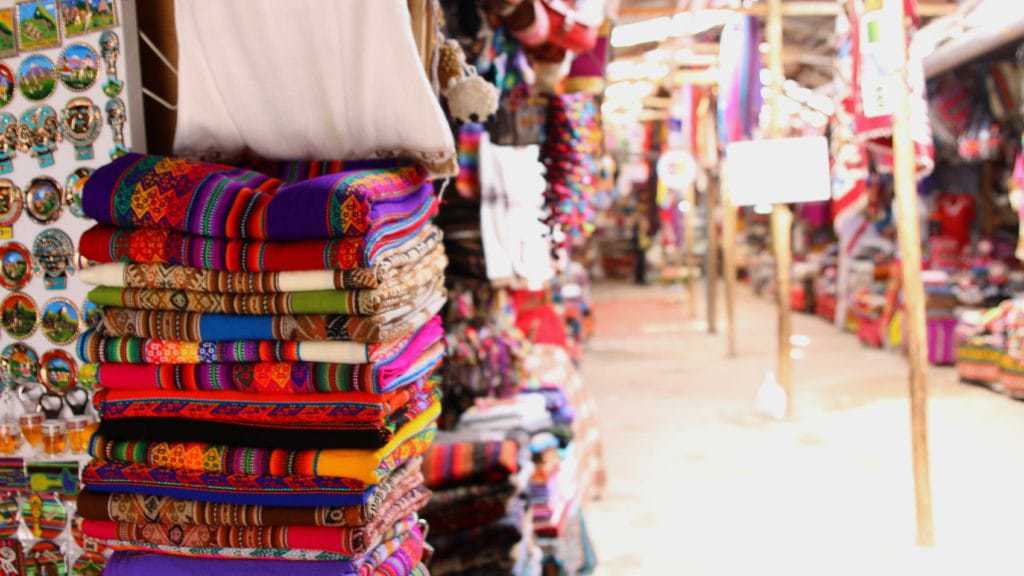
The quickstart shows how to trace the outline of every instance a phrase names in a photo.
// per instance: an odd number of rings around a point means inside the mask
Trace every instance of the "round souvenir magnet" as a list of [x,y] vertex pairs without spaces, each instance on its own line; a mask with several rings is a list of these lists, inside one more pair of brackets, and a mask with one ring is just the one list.
[[31,219],[39,224],[49,224],[59,219],[63,208],[63,195],[59,183],[54,179],[48,176],[39,176],[32,179],[26,188],[25,195],[26,212]]
[[15,78],[13,73],[9,67],[5,64],[0,64],[0,107],[4,107],[13,100],[15,88]]
[[54,92],[57,82],[57,72],[54,62],[46,56],[41,54],[34,54],[24,59],[19,66],[17,72],[17,81],[19,89],[26,98],[33,101],[40,101],[46,99]]
[[65,529],[67,520],[67,512],[63,503],[55,494],[41,493],[33,493],[21,502],[21,512],[23,520],[35,538],[54,539],[61,535]]
[[0,226],[12,226],[20,216],[22,212],[24,204],[24,197],[20,188],[11,180],[7,178],[0,178]]
[[95,82],[98,75],[99,63],[99,54],[90,46],[83,43],[74,43],[65,46],[58,59],[57,66],[61,82],[70,90],[80,92],[88,90]]
[[53,392],[63,393],[75,387],[77,375],[77,365],[73,358],[65,351],[61,349],[54,349],[46,352],[42,355],[40,362],[40,379],[46,388]]
[[98,137],[103,123],[103,116],[101,110],[87,97],[75,97],[67,103],[61,114],[62,128],[65,139],[72,143],[76,152],[76,161],[90,160],[94,157],[93,144]]
[[72,576],[101,576],[104,570],[106,563],[106,558],[101,554],[94,552],[86,552],[77,558],[72,567],[71,572]]
[[65,558],[58,545],[51,540],[43,540],[33,545],[29,550],[26,557],[26,567],[25,576],[67,576],[67,568]]
[[12,494],[8,494],[0,498],[0,538],[9,538],[15,536],[20,526],[18,514],[20,508],[16,497]]
[[9,344],[0,351],[0,376],[8,386],[25,383],[34,383],[39,381],[40,361],[38,354],[32,347],[23,343],[17,342]]
[[29,283],[32,276],[32,267],[31,256],[28,248],[15,240],[0,244],[0,286],[10,290],[19,290]]
[[53,298],[44,303],[41,314],[40,325],[44,336],[51,342],[58,345],[65,345],[74,341],[80,330],[80,314],[76,306],[69,300],[65,298]]
[[29,296],[19,292],[15,292],[8,295],[0,304],[0,324],[11,338],[19,340],[27,338],[35,332],[38,322],[38,308],[35,301]]
[[87,299],[83,303],[81,307],[83,321],[85,325],[90,328],[97,328],[102,322],[102,316],[100,308],[93,302]]
[[47,290],[62,290],[66,288],[67,276],[74,272],[74,245],[69,235],[61,229],[55,228],[49,228],[40,232],[33,241],[32,252],[35,270],[43,274],[44,286]]
[[82,218],[86,217],[82,207],[82,194],[86,182],[93,171],[91,168],[83,167],[79,167],[66,177],[64,188],[64,201],[71,213],[77,217]]

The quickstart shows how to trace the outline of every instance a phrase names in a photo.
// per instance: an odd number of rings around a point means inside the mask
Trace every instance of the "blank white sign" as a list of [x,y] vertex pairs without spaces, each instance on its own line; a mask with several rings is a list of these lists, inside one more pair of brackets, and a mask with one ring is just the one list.
[[801,137],[737,142],[728,144],[726,152],[726,165],[728,189],[733,204],[739,206],[752,206],[761,204],[802,203],[828,200],[832,194],[829,167],[829,153],[827,141],[824,137]]

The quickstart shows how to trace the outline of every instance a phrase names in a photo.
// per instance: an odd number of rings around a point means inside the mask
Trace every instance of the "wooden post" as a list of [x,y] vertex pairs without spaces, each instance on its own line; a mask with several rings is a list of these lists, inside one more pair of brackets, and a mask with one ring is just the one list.
[[735,304],[737,273],[736,256],[737,212],[731,201],[727,179],[723,177],[721,189],[723,212],[723,227],[722,244],[725,290],[726,331],[727,353],[728,357],[735,357],[737,353],[736,348]]
[[709,177],[705,193],[706,205],[706,220],[707,236],[706,259],[706,303],[707,325],[709,334],[717,334],[717,292],[719,277],[718,256],[718,233],[715,216],[717,212],[718,182],[713,178]]
[[[934,538],[928,445],[927,402],[927,344],[925,298],[921,275],[922,250],[919,226],[914,152],[909,122],[910,106],[905,58],[899,65],[899,78],[893,120],[894,181],[897,208],[896,213],[907,328],[913,469],[915,486],[917,530],[917,541],[919,546],[933,546]],[[897,13],[898,46],[906,46],[906,31],[902,0],[888,0]]]
[[[774,205],[771,222],[776,269],[776,295],[778,318],[777,380],[786,394],[786,417],[792,416],[793,396],[791,347],[790,278],[791,254],[791,234],[792,214],[786,205]],[[769,138],[781,138],[783,134],[781,107],[784,73],[782,57],[783,43],[782,0],[769,0],[766,33],[769,49],[769,68],[771,75],[770,98],[771,120]]]
[[695,183],[690,183],[685,190],[685,198],[688,208],[684,216],[684,239],[686,247],[685,258],[685,263],[687,271],[687,285],[689,301],[689,315],[692,320],[697,320],[697,275],[695,271],[698,269],[697,265],[695,248],[696,234],[695,226],[697,203],[696,204]]

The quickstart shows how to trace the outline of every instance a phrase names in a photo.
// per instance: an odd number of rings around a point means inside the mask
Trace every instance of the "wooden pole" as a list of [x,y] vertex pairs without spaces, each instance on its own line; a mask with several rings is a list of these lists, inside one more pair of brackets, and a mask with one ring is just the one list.
[[707,237],[706,260],[706,308],[708,333],[713,335],[718,333],[717,312],[717,292],[719,277],[718,232],[716,222],[716,218],[718,199],[718,182],[713,178],[709,176],[707,188],[705,192],[706,204],[706,219]]
[[726,335],[728,358],[737,356],[736,346],[735,303],[737,274],[736,257],[737,212],[731,201],[727,179],[723,177],[721,189],[723,212],[723,229],[722,244],[725,287]]
[[[921,275],[922,250],[919,226],[914,152],[909,123],[910,107],[907,81],[906,58],[900,64],[893,118],[894,184],[897,205],[896,216],[907,324],[912,452],[916,503],[917,541],[919,546],[933,546],[934,536],[928,443],[927,408],[927,347],[925,298]],[[906,33],[902,0],[888,0],[893,6],[898,17],[897,46],[906,46]]]
[[697,204],[696,203],[695,185],[691,183],[685,190],[685,198],[688,208],[684,216],[684,239],[686,247],[685,262],[687,273],[687,285],[689,300],[689,315],[692,320],[697,320],[697,264],[695,248],[696,234],[695,225]]
[[[777,380],[786,394],[786,417],[792,416],[793,398],[792,369],[790,336],[792,331],[790,305],[791,234],[792,214],[786,205],[774,205],[771,222],[776,269],[776,295],[778,318]],[[769,49],[768,57],[771,80],[769,104],[771,111],[770,138],[783,138],[781,106],[784,72],[782,59],[783,43],[782,0],[769,0],[766,33]]]

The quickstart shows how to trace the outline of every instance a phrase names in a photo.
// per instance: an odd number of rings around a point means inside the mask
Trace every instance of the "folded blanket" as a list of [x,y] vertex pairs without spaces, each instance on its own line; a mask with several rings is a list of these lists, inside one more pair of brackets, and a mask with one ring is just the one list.
[[77,500],[77,513],[86,519],[133,523],[198,524],[229,526],[323,526],[327,527],[364,526],[380,516],[381,512],[409,495],[422,492],[422,475],[419,469],[419,459],[413,459],[394,472],[377,485],[367,502],[355,505],[326,507],[288,507],[230,504],[141,494],[96,492],[88,489],[81,492]]
[[203,524],[153,523],[133,523],[86,519],[83,524],[83,532],[103,541],[111,540],[147,546],[151,545],[196,548],[233,548],[292,549],[327,552],[347,556],[363,555],[381,543],[385,535],[396,523],[413,514],[429,497],[429,491],[420,487],[387,507],[368,525],[353,527],[288,526],[224,526]]
[[196,364],[140,364],[118,363],[84,364],[79,370],[79,383],[84,386],[138,390],[156,389],[210,391],[234,391],[252,393],[299,394],[361,391],[375,393],[387,392],[429,377],[441,362],[445,352],[445,343],[437,341],[417,358],[395,362],[396,366],[369,364],[337,364],[302,362],[218,363]]
[[349,270],[318,270],[271,272],[232,272],[175,265],[126,263],[120,262],[93,265],[80,271],[79,276],[85,284],[121,287],[175,289],[212,292],[249,294],[254,293],[299,292],[315,290],[349,290],[372,289],[389,285],[412,272],[422,268],[443,270],[447,264],[440,231],[431,225],[414,239],[401,248],[381,257],[375,268],[357,268]]
[[260,559],[232,559],[177,556],[123,551],[115,552],[108,561],[104,574],[108,576],[340,576],[409,576],[422,574],[413,569],[406,573],[393,571],[393,558],[398,562],[407,562],[411,559],[420,559],[423,551],[423,535],[418,526],[414,526],[406,534],[396,535],[393,539],[383,542],[370,553],[354,561],[339,560],[267,562],[278,557],[270,556]]
[[434,402],[427,410],[402,427],[386,445],[374,450],[345,449],[309,450],[264,449],[199,443],[124,441],[112,441],[95,434],[90,444],[90,455],[107,462],[142,465],[153,468],[267,477],[305,476],[310,477],[341,477],[373,484],[381,481],[406,462],[423,454],[436,434],[436,419],[440,413],[440,402]]
[[125,228],[159,228],[210,237],[285,240],[362,236],[383,224],[406,217],[430,199],[433,191],[424,169],[413,164],[389,169],[358,169],[323,175],[291,183],[287,183],[256,171],[208,162],[130,153],[97,169],[87,181],[82,196],[82,207],[86,215],[102,223]]
[[421,385],[410,386],[384,394],[357,392],[298,394],[253,394],[231,391],[206,392],[183,390],[120,390],[104,389],[95,393],[92,401],[103,421],[124,418],[173,418],[247,425],[260,427],[326,430],[349,430],[390,428],[394,423],[392,418],[409,405],[420,408],[434,396],[433,384],[428,380]]
[[356,479],[324,476],[262,476],[215,473],[183,469],[150,467],[138,464],[127,464],[93,459],[83,470],[82,479],[85,488],[98,492],[130,493],[232,504],[295,507],[354,506],[365,504],[373,493],[374,487]]
[[421,307],[402,317],[385,321],[363,316],[309,314],[303,315],[233,315],[122,308],[104,308],[103,325],[105,333],[112,336],[130,336],[194,341],[261,340],[284,340],[307,341],[323,340],[374,343],[396,340],[408,336],[420,328],[442,308],[446,299],[444,292],[436,292]]
[[236,272],[273,272],[307,270],[349,270],[377,266],[389,252],[408,253],[404,248],[430,226],[429,220],[437,211],[436,201],[424,205],[409,218],[387,224],[365,236],[323,240],[305,240],[290,242],[212,238],[153,228],[123,229],[98,224],[82,234],[79,244],[81,256],[98,263],[127,262],[146,264],[167,264]]
[[513,506],[518,508],[520,515],[527,505],[525,497],[512,484],[504,483],[495,485],[481,485],[462,487],[435,493],[425,508],[421,511],[421,515],[431,527],[431,534],[436,535],[448,534],[490,524],[499,520],[509,514]]
[[434,490],[472,484],[491,484],[504,482],[518,470],[519,452],[518,444],[511,440],[498,441],[462,442],[435,445],[425,454],[423,469],[427,486]]
[[172,289],[128,288],[101,286],[92,289],[86,297],[96,305],[141,309],[236,314],[341,314],[377,317],[384,320],[410,313],[427,297],[437,292],[443,284],[443,271],[426,270],[421,274],[414,273],[386,288],[353,291],[327,290],[265,294],[233,294]]
[[[373,554],[380,554],[380,558],[366,554],[347,554],[317,549],[270,547],[239,546],[192,545],[188,541],[160,543],[126,540],[120,540],[117,531],[110,532],[108,523],[89,521],[83,523],[84,534],[100,541],[116,551],[141,551],[188,557],[276,560],[349,561],[352,567],[371,566],[383,561],[400,548],[410,533],[419,526],[415,515],[411,515],[392,526],[377,547],[384,546],[388,549],[379,552],[374,548]],[[193,542],[202,538],[191,534],[202,530],[202,526],[191,525],[189,531],[179,529],[174,536],[184,538],[188,535]],[[152,540],[159,542],[166,538],[151,532]],[[302,531],[335,530],[333,529],[309,528]],[[287,565],[291,562],[280,562]]]
[[404,338],[388,342],[368,344],[352,342],[264,340],[184,341],[124,336],[110,336],[101,330],[89,330],[79,338],[77,348],[80,359],[87,363],[159,363],[180,364],[273,362],[319,362],[341,364],[374,364],[378,370],[392,369],[405,371],[406,367],[401,359],[418,358],[431,346],[442,338],[444,334],[440,318],[435,316],[413,334]]

